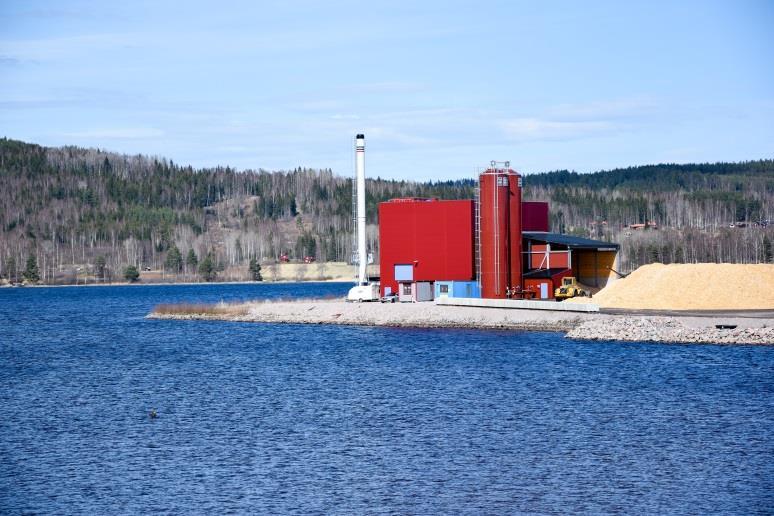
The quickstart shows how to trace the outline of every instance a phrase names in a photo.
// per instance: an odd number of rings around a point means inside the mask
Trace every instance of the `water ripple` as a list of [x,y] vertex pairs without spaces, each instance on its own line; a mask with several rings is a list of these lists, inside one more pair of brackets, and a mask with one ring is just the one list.
[[770,348],[573,342],[558,334],[457,330],[423,330],[161,321],[143,319],[154,304],[183,300],[192,302],[344,294],[347,284],[12,289],[0,290],[0,513],[100,514],[329,513],[471,514],[556,513],[771,513],[773,509],[774,349]]

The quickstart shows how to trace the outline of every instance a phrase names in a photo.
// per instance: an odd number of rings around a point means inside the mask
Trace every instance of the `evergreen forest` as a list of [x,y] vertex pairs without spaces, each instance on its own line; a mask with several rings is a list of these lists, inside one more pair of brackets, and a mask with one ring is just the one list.
[[[260,278],[260,265],[280,261],[349,261],[352,254],[352,180],[328,169],[238,170],[226,167],[196,169],[159,157],[122,154],[76,147],[51,148],[9,139],[0,139],[0,277],[12,282],[77,283],[82,276],[95,281],[131,281],[137,271],[159,271],[165,278],[194,277],[206,280]],[[525,175],[524,199],[550,202],[551,230],[620,243],[623,273],[649,262],[772,262],[774,230],[774,159],[735,163],[642,166],[585,174],[561,171]],[[466,199],[475,197],[476,180],[415,182],[378,179],[367,179],[368,244],[378,262],[378,203],[396,197],[433,197],[443,199]]]

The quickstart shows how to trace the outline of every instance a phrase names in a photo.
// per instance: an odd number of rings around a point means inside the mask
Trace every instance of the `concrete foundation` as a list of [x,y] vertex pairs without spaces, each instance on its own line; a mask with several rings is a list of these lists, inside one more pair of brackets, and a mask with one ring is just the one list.
[[550,301],[526,300],[500,299],[472,298],[454,298],[442,297],[435,300],[436,305],[479,307],[495,308],[518,309],[541,310],[568,312],[599,312],[599,306],[594,304],[565,303]]

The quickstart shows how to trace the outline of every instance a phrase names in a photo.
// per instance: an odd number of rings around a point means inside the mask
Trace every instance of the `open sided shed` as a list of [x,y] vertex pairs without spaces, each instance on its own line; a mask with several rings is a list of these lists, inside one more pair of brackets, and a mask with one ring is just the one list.
[[619,244],[556,233],[542,232],[523,232],[523,246],[525,257],[525,276],[529,276],[529,272],[543,270],[571,269],[573,274],[581,283],[591,286],[601,288],[617,276],[613,270],[617,268],[617,256],[619,248]]

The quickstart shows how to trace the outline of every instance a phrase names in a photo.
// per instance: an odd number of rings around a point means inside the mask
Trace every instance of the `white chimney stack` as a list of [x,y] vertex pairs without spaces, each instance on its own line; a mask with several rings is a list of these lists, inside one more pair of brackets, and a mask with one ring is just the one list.
[[363,134],[356,134],[356,207],[358,272],[357,284],[348,291],[347,300],[360,302],[367,301],[378,301],[380,297],[380,282],[369,283],[367,273],[368,258],[366,247],[366,203],[365,180],[365,139]]
[[365,139],[363,134],[357,134],[356,139],[356,177],[357,199],[357,241],[359,265],[358,274],[358,285],[366,285],[368,281],[367,274],[366,227],[366,206],[365,183],[365,159],[364,155],[365,143]]

